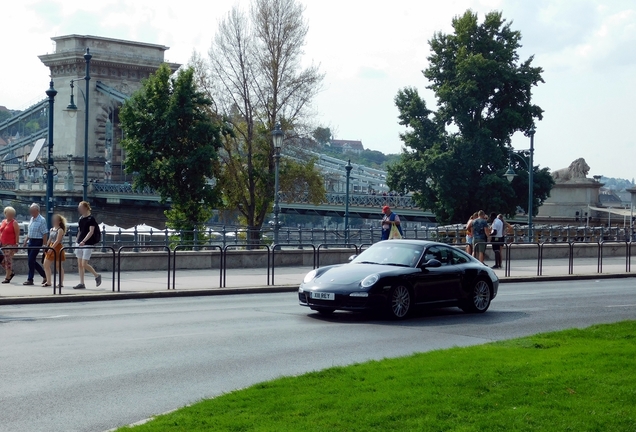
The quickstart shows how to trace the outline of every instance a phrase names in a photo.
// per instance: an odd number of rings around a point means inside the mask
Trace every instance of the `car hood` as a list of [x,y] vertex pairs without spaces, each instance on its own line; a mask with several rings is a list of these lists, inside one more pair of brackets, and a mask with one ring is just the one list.
[[383,276],[397,274],[403,274],[420,270],[411,268],[372,264],[347,264],[343,265],[330,267],[309,283],[314,286],[335,285],[349,285],[358,283],[368,276],[374,274],[380,274]]

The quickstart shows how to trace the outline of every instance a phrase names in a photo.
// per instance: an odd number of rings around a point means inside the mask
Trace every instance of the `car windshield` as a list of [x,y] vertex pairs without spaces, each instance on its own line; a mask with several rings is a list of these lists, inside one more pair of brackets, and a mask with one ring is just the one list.
[[376,264],[410,267],[416,266],[422,254],[424,248],[423,246],[397,242],[384,242],[380,243],[376,243],[356,257],[351,263],[354,264]]

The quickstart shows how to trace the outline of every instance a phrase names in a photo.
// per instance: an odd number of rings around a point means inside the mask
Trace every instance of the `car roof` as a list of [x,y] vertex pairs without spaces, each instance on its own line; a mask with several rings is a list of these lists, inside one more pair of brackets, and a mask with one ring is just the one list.
[[428,240],[410,239],[394,239],[392,240],[386,240],[382,241],[382,243],[391,242],[401,243],[405,244],[418,245],[422,246],[437,245],[449,246],[449,245],[442,243]]

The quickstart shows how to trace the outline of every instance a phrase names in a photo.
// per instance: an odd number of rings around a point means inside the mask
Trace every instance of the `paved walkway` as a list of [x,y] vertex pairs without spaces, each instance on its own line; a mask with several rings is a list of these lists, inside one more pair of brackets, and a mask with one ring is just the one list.
[[[168,283],[168,271],[160,272],[138,271],[140,272],[122,272],[120,278],[120,293],[158,293],[167,291]],[[220,290],[220,277],[219,270],[177,270],[175,280],[177,291]],[[253,269],[228,269],[226,276],[226,288],[233,290],[261,289],[268,286],[267,268],[255,268]],[[17,298],[53,297],[53,287],[23,286],[24,275],[16,275],[11,284],[0,284],[0,303],[7,303]],[[77,273],[71,273],[65,279],[62,293],[64,297],[80,295],[84,296],[112,294],[113,286],[113,273],[102,273],[103,283],[98,289],[92,277],[86,279],[87,290],[72,290],[79,281]],[[274,287],[287,288],[298,286],[311,267],[281,267],[274,270]],[[511,263],[510,275],[512,279],[537,277],[537,260],[518,260]],[[542,277],[568,276],[568,259],[551,259],[543,262]],[[574,276],[597,275],[597,260],[593,258],[582,258],[574,260]],[[625,258],[604,258],[602,273],[627,276]],[[500,278],[505,281],[504,269],[496,271]],[[636,277],[636,261],[631,274]],[[115,291],[117,291],[117,280],[115,279]],[[172,289],[172,274],[169,281]],[[38,277],[35,282],[42,282]],[[270,285],[272,276],[270,273]]]

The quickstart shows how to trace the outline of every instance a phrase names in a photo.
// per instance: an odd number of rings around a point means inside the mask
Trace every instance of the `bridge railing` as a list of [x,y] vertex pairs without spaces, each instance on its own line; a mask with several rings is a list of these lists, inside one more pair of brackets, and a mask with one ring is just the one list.
[[[151,250],[159,246],[174,248],[179,245],[194,248],[216,246],[223,248],[230,245],[236,248],[247,248],[256,244],[273,244],[275,235],[274,226],[267,226],[248,236],[248,228],[243,226],[211,226],[200,230],[186,231],[143,229],[123,229],[103,231],[100,245],[107,247],[134,246],[135,251]],[[278,232],[278,245],[296,246],[300,249],[307,244],[317,245],[322,244],[372,244],[381,240],[382,232],[381,226],[350,228],[346,234],[343,229],[320,228],[296,228],[282,226]],[[630,227],[555,227],[535,227],[533,235],[534,239],[531,243],[612,242],[636,241],[636,230],[630,233]],[[430,240],[453,245],[462,246],[466,244],[466,232],[462,225],[443,227],[403,227],[404,237],[408,239]],[[528,227],[516,226],[504,239],[504,243],[528,243]],[[64,243],[70,246],[74,244],[76,233],[70,230]]]
[[[381,213],[381,208],[386,205],[396,209],[403,208],[418,208],[411,196],[389,195],[381,195],[351,193],[349,196],[349,205],[352,207],[377,207],[379,216]],[[307,194],[297,194],[291,195],[280,192],[279,198],[282,203],[293,204],[302,204],[315,205],[309,199]],[[343,206],[345,205],[346,197],[345,193],[330,192],[325,195],[325,198],[321,204]]]

